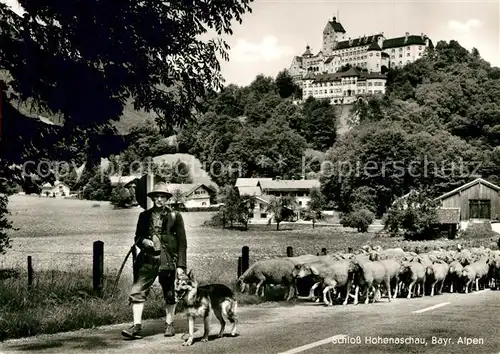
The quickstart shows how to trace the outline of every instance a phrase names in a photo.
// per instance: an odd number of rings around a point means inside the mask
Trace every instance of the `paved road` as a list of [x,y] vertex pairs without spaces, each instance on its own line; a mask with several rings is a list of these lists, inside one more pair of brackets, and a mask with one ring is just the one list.
[[[161,320],[151,320],[144,323],[146,338],[135,341],[123,340],[120,335],[123,325],[9,341],[0,344],[0,353],[22,352],[27,353],[121,353],[125,352],[152,353],[306,353],[444,353],[500,353],[500,291],[486,290],[470,294],[446,294],[439,296],[414,299],[397,299],[389,304],[386,298],[375,304],[326,307],[322,305],[297,301],[296,305],[271,303],[239,308],[240,325],[239,330],[240,336],[232,338],[213,339],[207,343],[195,342],[192,347],[182,347],[181,333],[172,338],[163,338],[163,324]],[[186,330],[187,321],[179,315],[175,323],[180,333]],[[202,335],[202,321],[197,321],[197,337]],[[212,333],[218,333],[219,327],[214,317]],[[384,344],[383,341],[393,341],[402,339],[403,343]],[[432,342],[433,336],[441,342]],[[336,340],[336,344],[332,343],[332,337]]]

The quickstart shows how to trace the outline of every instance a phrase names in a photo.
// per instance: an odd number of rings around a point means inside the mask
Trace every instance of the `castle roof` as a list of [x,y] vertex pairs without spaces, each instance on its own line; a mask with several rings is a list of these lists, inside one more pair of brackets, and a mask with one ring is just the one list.
[[379,43],[375,41],[371,43],[367,50],[368,51],[382,51],[382,50],[378,44]]
[[362,81],[373,79],[386,79],[387,77],[386,75],[378,73],[372,73],[360,72],[354,68],[350,68],[347,72],[342,72],[323,74],[319,74],[309,78],[315,79],[313,83],[329,82],[334,81],[340,81],[344,77],[358,77],[359,80]]
[[332,27],[335,32],[346,33],[346,32],[341,23],[336,21],[336,17],[333,17],[332,21],[328,21],[328,24]]
[[378,40],[379,37],[383,35],[379,34],[375,34],[377,35],[373,35],[364,37],[356,38],[351,40],[347,40],[338,42],[336,46],[334,46],[333,50],[337,50],[355,47],[367,45]]
[[425,45],[426,43],[426,39],[428,39],[428,37],[419,35],[407,35],[409,36],[395,37],[397,38],[386,39],[383,44],[383,49],[401,47],[409,45]]
[[310,45],[306,46],[306,50],[303,54],[302,56],[311,55],[312,55],[311,51],[310,50],[310,46],[308,46]]

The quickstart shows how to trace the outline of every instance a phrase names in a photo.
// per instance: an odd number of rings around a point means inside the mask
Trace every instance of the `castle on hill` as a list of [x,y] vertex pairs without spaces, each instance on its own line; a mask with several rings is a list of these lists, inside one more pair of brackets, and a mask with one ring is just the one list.
[[[328,21],[323,31],[322,49],[314,56],[309,45],[301,56],[295,56],[288,70],[290,74],[302,89],[304,99],[310,96],[317,98],[329,98],[332,104],[348,104],[353,102],[361,96],[373,94],[383,94],[385,90],[386,72],[391,68],[398,68],[415,61],[423,56],[427,47],[432,47],[432,41],[425,35],[410,35],[407,31],[403,37],[385,38],[383,32],[377,34],[355,38],[346,37],[346,31],[340,22],[334,16],[332,21]],[[348,71],[340,72],[348,64],[352,67]]]

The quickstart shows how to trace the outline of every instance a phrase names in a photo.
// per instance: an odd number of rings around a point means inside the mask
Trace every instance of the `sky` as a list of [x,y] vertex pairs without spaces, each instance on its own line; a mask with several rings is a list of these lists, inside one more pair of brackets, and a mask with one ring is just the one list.
[[[347,37],[356,37],[384,32],[386,38],[405,36],[405,32],[418,35],[424,32],[435,44],[440,40],[456,40],[467,49],[477,48],[481,56],[495,66],[500,66],[500,0],[480,1],[446,1],[442,0],[420,1],[351,1],[347,2],[306,0],[256,0],[251,4],[252,12],[244,14],[242,24],[234,22],[233,35],[225,38],[231,47],[229,54],[229,62],[221,61],[222,72],[227,84],[248,85],[259,73],[275,77],[280,70],[289,67],[294,55],[300,55],[304,52],[306,45],[310,45],[314,55],[321,49],[322,33],[327,21],[335,15],[346,31]],[[14,6],[19,8],[16,0],[0,0]]]

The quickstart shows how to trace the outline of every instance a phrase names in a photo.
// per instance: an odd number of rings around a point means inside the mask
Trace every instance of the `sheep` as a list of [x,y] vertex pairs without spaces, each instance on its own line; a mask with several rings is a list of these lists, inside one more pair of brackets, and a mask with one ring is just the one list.
[[[467,272],[466,276],[468,276],[469,284],[472,281],[475,281],[476,287],[476,291],[479,291],[479,285],[480,281],[483,284],[489,273],[489,259],[484,257],[479,260],[475,262],[470,265],[470,268],[472,268],[472,272],[470,271]],[[471,280],[471,275],[474,275],[474,278]],[[464,270],[465,272],[465,267]]]
[[450,281],[450,292],[453,293],[455,289],[453,288],[458,289],[459,282],[463,281],[462,280],[462,276],[463,268],[464,268],[460,262],[456,260],[452,262],[451,262],[449,266],[449,277],[448,277]]
[[[389,302],[391,302],[391,294],[389,273],[384,263],[380,261],[373,261],[357,257],[350,260],[357,266],[358,266],[360,271],[355,273],[355,284],[356,284],[354,305],[358,303],[358,293],[360,284],[364,284],[366,287],[366,293],[365,304],[369,303],[369,292],[371,289],[376,290],[380,283],[384,283],[387,289]],[[374,303],[376,299],[376,293],[372,302]],[[369,256],[373,257],[373,253]]]
[[326,306],[333,306],[332,299],[327,296],[330,290],[334,290],[338,287],[342,287],[346,286],[348,290],[345,300],[343,304],[346,305],[348,300],[349,292],[353,279],[353,274],[356,269],[355,265],[350,261],[342,260],[344,261],[335,261],[331,263],[321,262],[297,265],[293,272],[294,277],[302,278],[311,274],[315,276],[322,283],[326,285],[323,291],[323,300]]
[[463,268],[462,275],[465,283],[464,286],[464,292],[467,294],[469,291],[469,285],[472,293],[472,282],[475,280],[476,276],[476,272],[472,265],[467,265]]
[[[408,278],[409,282],[407,299],[411,298],[413,289],[416,284],[418,286],[417,293],[421,292],[419,291],[422,284],[422,288],[425,289],[426,273],[426,268],[421,262],[413,261],[402,261],[400,269],[400,276]],[[425,291],[422,291],[422,296],[425,296]]]
[[[292,276],[292,272],[295,266],[294,262],[286,258],[277,258],[273,259],[270,259],[258,261],[251,265],[239,278],[236,284],[240,286],[242,293],[244,290],[245,284],[257,283],[256,294],[259,294],[260,287],[265,284],[281,284],[289,287],[288,295],[286,297],[286,301],[288,301],[295,295],[295,284]],[[262,296],[264,296],[264,288],[262,288]]]
[[431,285],[431,292],[430,296],[434,296],[435,288],[436,284],[440,281],[440,286],[438,294],[442,294],[443,285],[449,271],[449,265],[443,261],[439,260],[433,263],[431,267],[427,267],[427,274],[433,281]]

